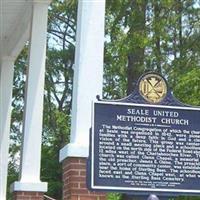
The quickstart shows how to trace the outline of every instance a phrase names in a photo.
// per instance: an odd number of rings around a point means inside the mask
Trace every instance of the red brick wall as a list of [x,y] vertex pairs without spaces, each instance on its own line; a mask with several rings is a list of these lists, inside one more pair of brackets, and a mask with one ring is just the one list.
[[19,191],[21,192],[14,192],[14,198],[12,199],[17,200],[42,200],[45,198],[43,197],[44,193],[42,192],[23,192]]
[[68,158],[63,161],[63,200],[106,200],[106,196],[105,193],[101,193],[91,192],[87,189],[86,184],[86,159],[84,158]]

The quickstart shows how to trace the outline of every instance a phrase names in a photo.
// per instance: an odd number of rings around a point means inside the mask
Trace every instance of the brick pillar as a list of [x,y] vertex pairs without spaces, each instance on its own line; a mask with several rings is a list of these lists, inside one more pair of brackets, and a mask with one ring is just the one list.
[[18,192],[14,192],[14,195],[13,200],[43,200],[44,198],[44,193],[42,192],[24,192],[20,191]]
[[73,157],[75,158],[66,158],[63,162],[63,200],[106,200],[106,194],[104,193],[91,192],[87,189],[86,182],[86,159],[84,158],[77,158]]

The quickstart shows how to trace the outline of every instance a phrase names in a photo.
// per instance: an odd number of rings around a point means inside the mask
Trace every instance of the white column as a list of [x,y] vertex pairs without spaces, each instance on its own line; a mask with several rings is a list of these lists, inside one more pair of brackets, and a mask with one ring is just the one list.
[[7,57],[8,58],[3,58],[0,63],[0,199],[2,200],[6,200],[6,194],[7,176],[8,162],[9,142],[10,130],[11,110],[12,90],[13,83],[14,59]]
[[39,191],[43,192],[47,191],[47,183],[42,183],[40,180],[41,153],[42,131],[43,105],[44,82],[45,72],[46,45],[47,29],[47,25],[48,3],[50,2],[44,1],[36,1],[33,6],[32,22],[31,31],[30,46],[29,65],[26,86],[25,111],[24,117],[23,138],[23,146],[21,154],[21,177],[19,182],[15,182],[13,190],[16,191]]
[[105,0],[79,0],[78,9],[78,17],[77,28],[76,43],[75,62],[74,77],[73,94],[72,115],[71,138],[70,144],[61,149],[60,154],[60,162],[67,157],[88,157],[89,137],[89,129],[91,126],[91,112],[92,100],[96,100],[96,95],[102,95],[103,77],[103,66],[104,38],[105,4]]

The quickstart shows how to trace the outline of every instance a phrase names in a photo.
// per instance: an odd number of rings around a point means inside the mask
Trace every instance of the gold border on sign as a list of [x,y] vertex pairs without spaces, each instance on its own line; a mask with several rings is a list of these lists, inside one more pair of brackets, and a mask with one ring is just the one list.
[[165,80],[160,76],[156,74],[147,74],[140,80],[139,85],[139,91],[142,97],[146,100],[151,103],[158,103],[164,99],[167,93],[167,86]]

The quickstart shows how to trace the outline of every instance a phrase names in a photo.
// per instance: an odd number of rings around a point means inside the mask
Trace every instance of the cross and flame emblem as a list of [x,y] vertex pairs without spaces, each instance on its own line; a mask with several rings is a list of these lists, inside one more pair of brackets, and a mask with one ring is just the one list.
[[166,95],[167,91],[167,87],[165,82],[163,78],[160,76],[156,74],[148,74],[142,78],[139,84],[139,89],[141,96],[143,96],[144,99],[151,103],[158,103],[163,100],[163,99]]

